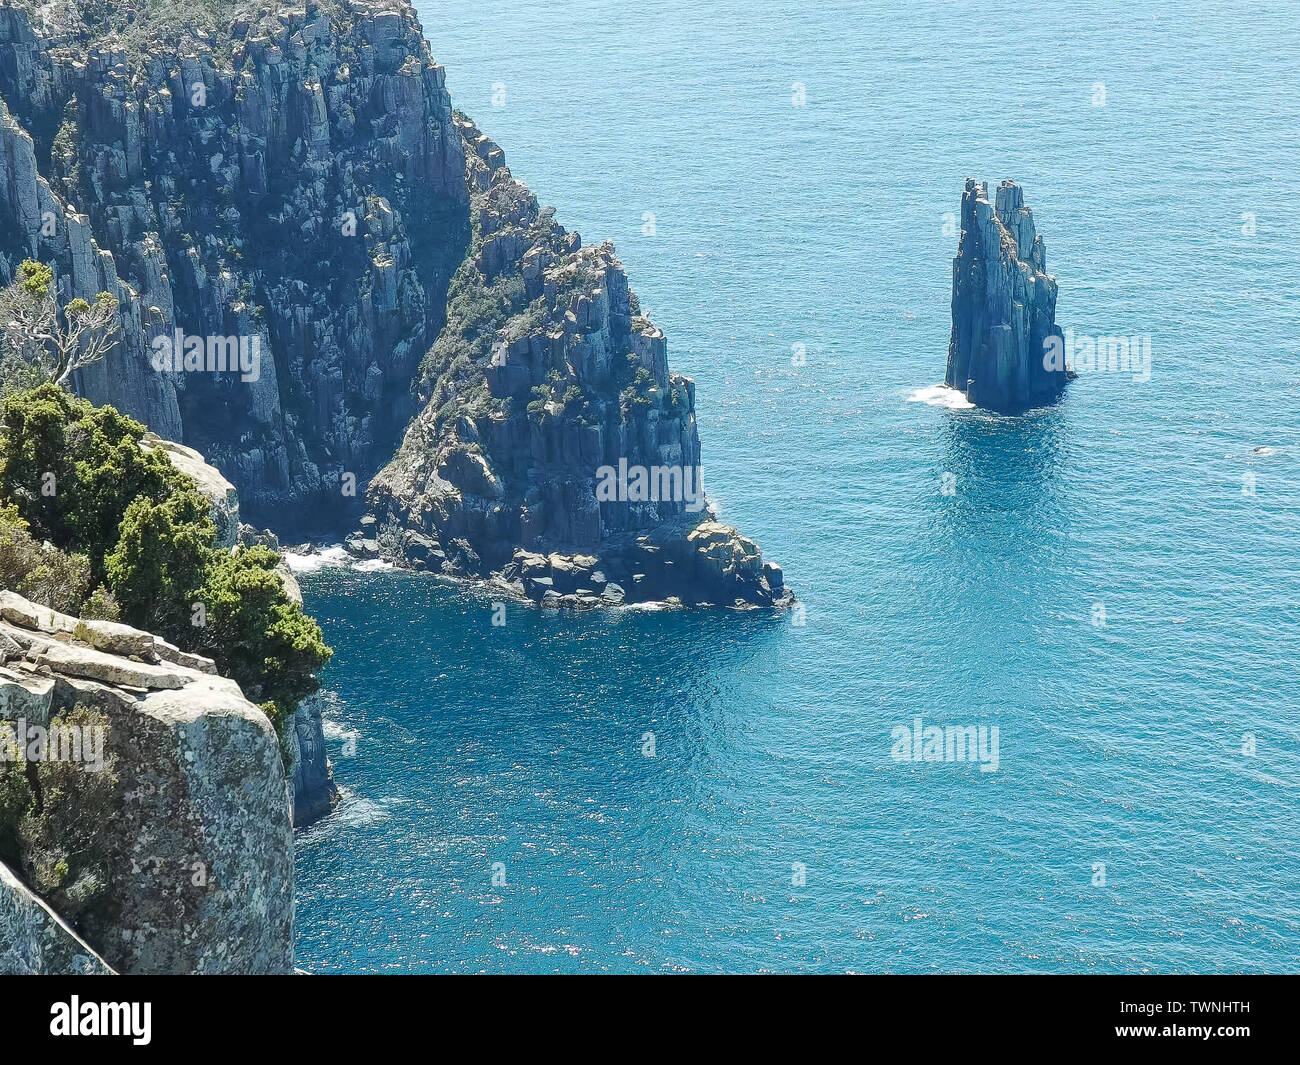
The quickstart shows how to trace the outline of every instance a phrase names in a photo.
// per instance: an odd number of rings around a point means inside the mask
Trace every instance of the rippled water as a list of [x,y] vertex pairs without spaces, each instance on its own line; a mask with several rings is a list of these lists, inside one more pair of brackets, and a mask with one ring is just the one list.
[[[324,675],[336,775],[347,796],[336,817],[299,835],[299,960],[316,971],[1300,970],[1300,414],[1300,87],[1300,27],[1287,4],[1003,5],[996,13],[949,5],[642,2],[634,11],[588,0],[535,5],[417,5],[456,103],[504,146],[511,168],[587,240],[614,239],[642,302],[669,335],[671,366],[696,378],[707,487],[724,513],[784,565],[808,619],[696,611],[545,617],[515,606],[495,629],[488,601],[413,575],[324,570],[303,578],[306,597],[338,653]],[[943,231],[967,175],[1023,183],[1060,286],[1058,321],[1083,333],[1151,336],[1151,381],[1111,373],[1081,376],[1058,407],[1013,420],[908,399],[943,379],[954,236]],[[891,759],[892,728],[924,723],[999,726],[999,770]]]

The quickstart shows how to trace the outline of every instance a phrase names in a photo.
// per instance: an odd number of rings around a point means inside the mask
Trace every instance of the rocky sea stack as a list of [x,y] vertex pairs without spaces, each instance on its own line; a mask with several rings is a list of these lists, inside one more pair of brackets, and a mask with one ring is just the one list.
[[[197,450],[232,482],[249,519],[284,536],[340,536],[369,515],[375,535],[359,537],[393,561],[449,575],[498,579],[536,600],[566,604],[669,599],[724,605],[790,602],[779,567],[765,563],[755,543],[716,521],[698,491],[700,457],[693,381],[669,371],[666,338],[645,316],[610,245],[586,246],[510,174],[503,151],[456,111],[409,0],[321,0],[300,5],[224,3],[153,5],[134,11],[89,4],[46,7],[20,0],[0,10],[0,284],[8,284],[26,257],[51,265],[62,300],[108,291],[120,300],[122,343],[101,363],[79,372],[78,390]],[[253,373],[222,372],[156,358],[195,339],[261,357]],[[598,499],[602,469],[632,469],[626,493]]]
[[1023,189],[1009,179],[998,187],[994,204],[989,202],[987,184],[968,177],[962,199],[960,244],[953,266],[952,325],[945,384],[964,393],[975,406],[1003,413],[1013,413],[1052,402],[1060,395],[1070,376],[1065,369],[1047,369],[1043,361],[1051,339],[1063,336],[1055,321],[1057,283],[1046,271],[1045,241],[1036,231],[1032,212],[1024,203]]

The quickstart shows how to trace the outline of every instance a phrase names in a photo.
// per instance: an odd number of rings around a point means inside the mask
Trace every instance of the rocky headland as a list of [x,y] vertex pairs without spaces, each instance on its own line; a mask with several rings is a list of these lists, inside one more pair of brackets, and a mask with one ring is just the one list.
[[[779,568],[764,561],[756,543],[714,519],[698,490],[701,460],[693,381],[669,371],[666,338],[645,316],[610,245],[585,245],[509,173],[503,151],[453,107],[409,0],[322,0],[301,6],[219,3],[116,13],[88,3],[44,7],[22,0],[0,9],[0,284],[26,256],[51,264],[64,299],[108,290],[121,300],[122,342],[101,364],[79,371],[78,390],[201,452],[237,488],[249,521],[296,538],[342,535],[368,513],[389,530],[384,554],[413,568],[505,582],[530,597],[615,598],[779,606],[792,599]],[[256,374],[156,370],[151,360],[160,338],[255,338],[261,361]],[[620,463],[646,471],[645,489],[598,499],[601,471]]]
[[1071,375],[1065,368],[1049,369],[1044,363],[1050,339],[1063,336],[1054,319],[1058,284],[1047,272],[1045,243],[1035,228],[1032,211],[1025,205],[1022,187],[1004,180],[990,203],[987,185],[968,177],[962,199],[960,245],[953,265],[952,324],[945,384],[962,392],[976,406],[1003,413],[1014,413],[1051,402],[1059,396]]

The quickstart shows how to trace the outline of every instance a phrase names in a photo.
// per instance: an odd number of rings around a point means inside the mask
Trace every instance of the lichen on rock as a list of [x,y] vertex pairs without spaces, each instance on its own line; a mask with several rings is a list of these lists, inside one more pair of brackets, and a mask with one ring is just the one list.
[[[235,682],[216,675],[211,661],[181,658],[167,642],[126,626],[79,622],[5,592],[0,593],[0,727],[51,730],[74,724],[103,728],[102,765],[46,760],[0,762],[0,842],[11,870],[22,869],[111,969],[125,973],[283,973],[293,970],[293,851],[287,787],[277,738],[266,716],[244,698]],[[32,777],[33,768],[39,792],[20,787]],[[59,845],[77,853],[60,858]]]

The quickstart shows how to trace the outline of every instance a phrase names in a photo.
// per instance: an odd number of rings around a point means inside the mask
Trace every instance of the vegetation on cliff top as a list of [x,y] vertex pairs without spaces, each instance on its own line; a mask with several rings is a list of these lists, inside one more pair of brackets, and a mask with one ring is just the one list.
[[299,702],[318,687],[313,673],[331,656],[316,622],[288,597],[276,568],[278,557],[265,547],[228,552],[216,548],[208,502],[160,450],[144,451],[138,446],[145,427],[109,407],[97,408],[49,383],[34,390],[10,394],[0,404],[0,584],[62,611],[82,616],[119,616],[125,623],[158,634],[185,650],[213,658],[222,674],[237,680],[248,699],[262,704],[281,735]]

